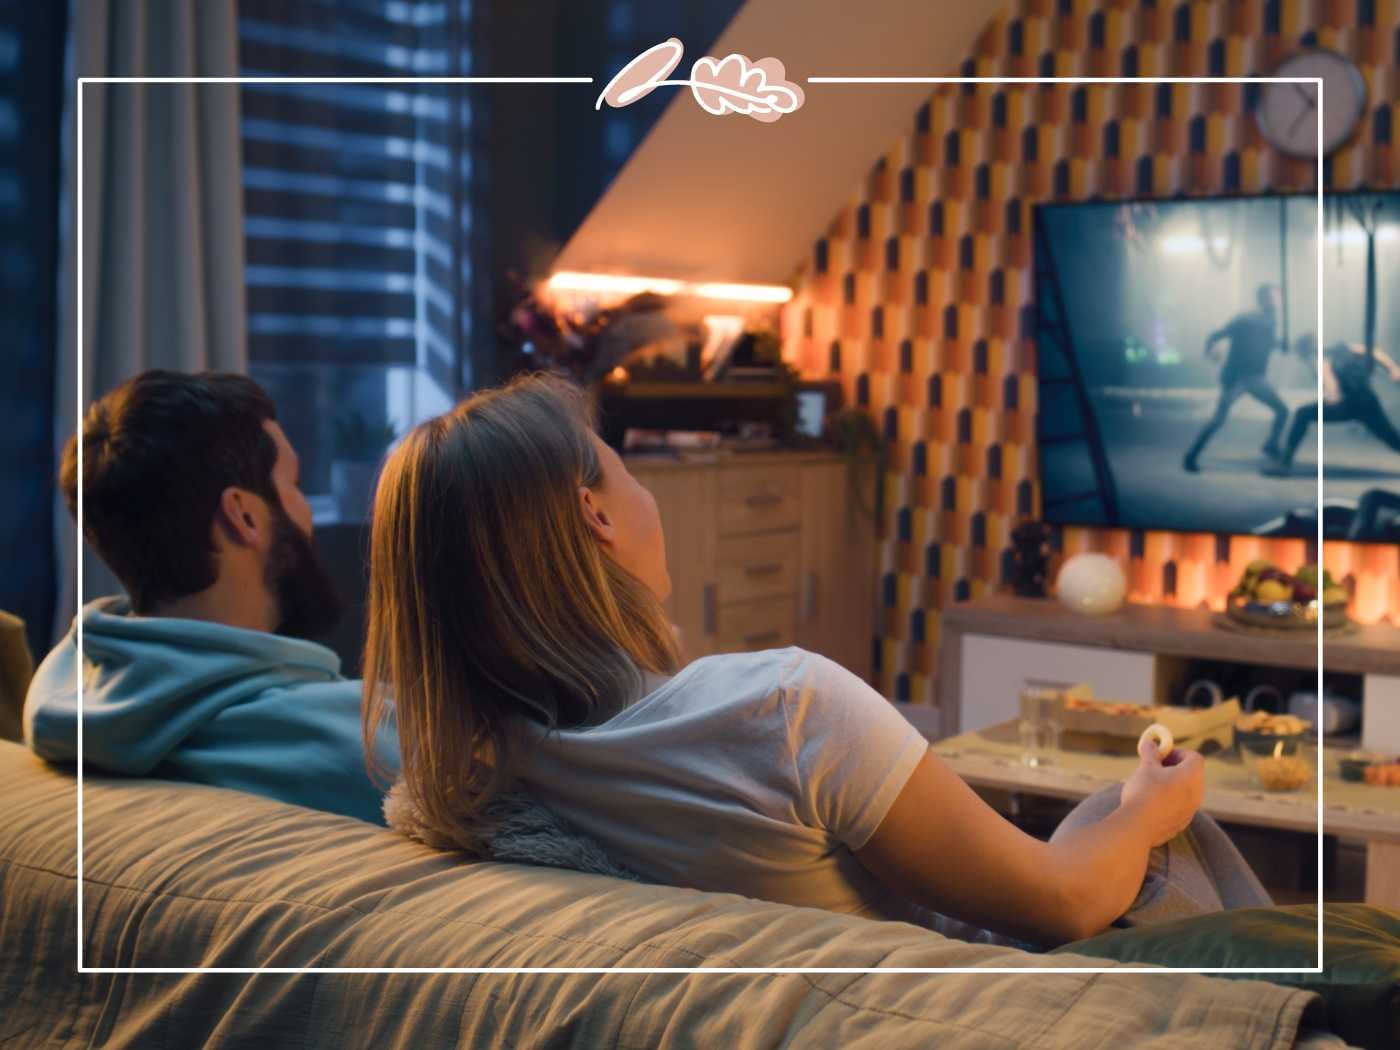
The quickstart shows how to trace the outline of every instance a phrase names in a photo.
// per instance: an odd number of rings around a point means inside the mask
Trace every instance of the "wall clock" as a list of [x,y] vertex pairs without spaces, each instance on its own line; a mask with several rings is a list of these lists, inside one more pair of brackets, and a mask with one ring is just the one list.
[[[1269,76],[1318,77],[1323,79],[1322,146],[1324,155],[1331,153],[1348,140],[1361,121],[1366,101],[1366,83],[1358,67],[1343,55],[1327,49],[1312,48],[1299,51],[1284,59]],[[1319,114],[1315,85],[1295,83],[1270,83],[1264,85],[1254,113],[1262,134],[1274,148],[1290,156],[1316,158]]]

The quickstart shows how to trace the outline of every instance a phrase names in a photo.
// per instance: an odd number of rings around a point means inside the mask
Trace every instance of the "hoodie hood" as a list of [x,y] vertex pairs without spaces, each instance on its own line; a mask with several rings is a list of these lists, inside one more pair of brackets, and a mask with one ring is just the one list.
[[[249,791],[381,822],[382,793],[368,782],[360,736],[360,682],[340,676],[338,655],[317,643],[203,621],[132,615],[126,598],[103,598],[86,605],[71,630],[41,664],[30,686],[24,709],[25,741],[37,754],[54,762],[77,759],[78,681],[82,682],[83,755],[85,764],[116,773],[186,779]],[[383,739],[380,756],[392,770],[397,767],[396,739]],[[78,660],[77,623],[82,625],[82,662]]]

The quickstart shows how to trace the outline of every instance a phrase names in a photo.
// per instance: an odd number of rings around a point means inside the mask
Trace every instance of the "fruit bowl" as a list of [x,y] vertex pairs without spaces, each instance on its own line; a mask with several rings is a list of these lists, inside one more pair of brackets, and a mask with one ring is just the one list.
[[[1319,613],[1319,603],[1315,601],[1305,603],[1292,601],[1259,602],[1245,596],[1231,595],[1227,602],[1226,612],[1230,619],[1247,626],[1277,629],[1294,629],[1303,630],[1316,629]],[[1346,604],[1342,603],[1321,606],[1324,629],[1333,629],[1345,626],[1348,621]]]
[[1335,583],[1329,572],[1319,573],[1316,565],[1303,565],[1292,576],[1266,560],[1257,560],[1249,565],[1227,600],[1226,615],[1230,621],[1252,627],[1281,630],[1315,630],[1320,617],[1325,630],[1346,626],[1349,591]]

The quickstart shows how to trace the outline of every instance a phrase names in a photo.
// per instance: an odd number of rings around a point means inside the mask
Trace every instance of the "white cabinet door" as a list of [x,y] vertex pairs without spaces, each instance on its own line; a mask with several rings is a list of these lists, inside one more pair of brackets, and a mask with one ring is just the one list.
[[1028,686],[1066,686],[1084,682],[1092,686],[1096,697],[1122,702],[1154,703],[1154,658],[1152,654],[1092,647],[1082,647],[989,636],[967,635],[962,638],[959,732],[967,732],[1018,717],[1020,692]]
[[1400,678],[1378,675],[1369,675],[1364,678],[1363,692],[1362,731],[1362,748],[1386,754],[1400,754]]

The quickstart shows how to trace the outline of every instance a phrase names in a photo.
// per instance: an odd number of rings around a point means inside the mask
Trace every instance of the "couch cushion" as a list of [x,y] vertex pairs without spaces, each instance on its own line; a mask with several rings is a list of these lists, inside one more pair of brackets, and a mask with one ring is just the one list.
[[155,1046],[311,1043],[382,1048],[478,1045],[670,1046],[675,1045],[1041,1047],[1291,1046],[1302,1015],[1317,1008],[1313,993],[1263,983],[1229,982],[1188,974],[996,973],[1008,965],[1102,966],[1084,956],[1029,956],[1011,949],[951,941],[912,926],[562,871],[463,861],[354,820],[209,787],[88,777],[84,802],[84,959],[87,966],[472,967],[969,967],[974,974],[430,974],[83,975],[75,980],[74,781],[16,747],[0,743],[0,1002],[0,1041]]
[[[1331,1028],[1355,1045],[1378,1050],[1400,1047],[1400,911],[1361,904],[1329,904],[1324,907],[1324,970],[1320,973],[1262,975],[1258,973],[1229,974],[1224,976],[1267,979],[1316,991],[1324,998]],[[1065,947],[1062,951],[1113,959],[1185,967],[1303,968],[1317,965],[1317,910],[1315,904],[1284,907],[1242,909],[1161,924],[1109,932]]]
[[19,741],[22,737],[22,708],[33,670],[32,658],[28,647],[24,620],[0,610],[0,740]]

